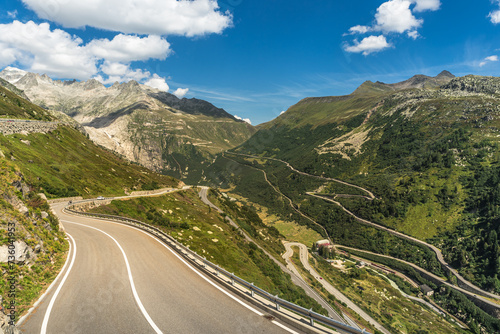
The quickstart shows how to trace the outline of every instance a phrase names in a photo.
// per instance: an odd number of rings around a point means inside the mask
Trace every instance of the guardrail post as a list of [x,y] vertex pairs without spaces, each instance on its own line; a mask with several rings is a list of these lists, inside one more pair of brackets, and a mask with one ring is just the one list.
[[254,284],[252,281],[250,288],[251,293],[251,297],[254,297],[254,293],[253,286],[254,288]]
[[215,275],[218,276],[219,276],[219,266],[217,266],[217,268],[215,270]]
[[312,307],[309,311],[310,323],[310,325],[314,327],[314,320],[312,316]]
[[278,295],[276,295],[275,298],[275,302],[276,310],[279,311],[280,311],[280,306],[278,302]]
[[235,284],[234,277],[234,273],[231,273],[231,278],[230,276],[231,281],[231,285],[234,285]]

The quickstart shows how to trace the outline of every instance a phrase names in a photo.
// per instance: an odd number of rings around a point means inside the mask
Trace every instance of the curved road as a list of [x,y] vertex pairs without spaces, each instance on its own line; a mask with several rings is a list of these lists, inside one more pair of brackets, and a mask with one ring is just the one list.
[[[309,263],[308,258],[308,252],[307,248],[304,244],[296,242],[289,242],[285,244],[285,246],[287,251],[283,256],[286,260],[288,264],[296,270],[291,261],[289,257],[293,256],[293,251],[292,246],[295,246],[299,248],[299,257],[304,268],[309,271],[312,276],[330,293],[333,295],[339,300],[344,303],[355,312],[358,314],[365,320],[371,324],[378,330],[386,334],[390,334],[391,333],[364,311],[344,295],[340,291],[324,280],[320,278],[320,275],[313,269]],[[300,275],[297,270],[297,274]]]
[[71,247],[67,265],[54,285],[19,328],[25,333],[164,333],[287,333],[294,332],[276,321],[267,320],[259,310],[238,299],[195,269],[188,265],[166,246],[151,235],[132,227],[85,217],[68,215],[62,212],[63,203],[52,206],[70,237]]
[[[230,217],[226,216],[226,220],[233,226],[239,230],[248,242],[252,242],[258,247],[272,260],[286,273],[290,275],[293,283],[298,286],[304,289],[307,295],[316,300],[321,306],[327,310],[330,317],[335,320],[344,323],[348,324],[345,319],[338,315],[336,311],[322,298],[307,284],[302,280],[300,274],[288,267],[284,265],[252,239],[246,232],[241,229],[239,225],[234,222]],[[224,213],[221,209],[213,204],[208,198],[208,187],[200,187],[201,189],[199,193],[201,200],[206,204],[220,213]]]
[[[500,308],[500,305],[493,303],[486,299],[480,296],[487,297],[494,299],[500,300],[500,296],[484,290],[467,280],[459,274],[457,270],[450,266],[444,259],[441,250],[434,246],[423,241],[372,222],[356,216],[356,215],[347,209],[339,202],[324,196],[311,192],[306,192],[307,195],[319,198],[333,203],[337,205],[350,215],[360,222],[388,232],[399,237],[418,243],[427,247],[435,253],[437,258],[441,265],[451,272],[457,279],[461,283],[474,292],[470,292],[453,285],[449,284],[450,287],[456,288],[460,291],[467,291],[467,295],[474,295],[475,298],[479,298],[483,301],[491,305],[495,305],[496,308]],[[279,159],[255,156],[231,152],[225,152],[237,155],[260,159],[265,159],[277,161],[285,164],[293,171],[299,174],[312,177],[330,181],[334,181],[342,184],[354,187],[367,193],[370,198],[364,197],[368,199],[373,199],[376,197],[369,191],[361,187],[339,180],[310,174],[297,170],[287,162]],[[303,215],[305,215],[296,209],[290,198],[282,194],[286,198],[290,201],[291,207],[296,211]],[[267,182],[278,192],[274,186],[267,179],[265,171],[261,170],[265,174]],[[312,221],[308,216],[307,218]],[[260,170],[254,167],[253,168]]]
[[[427,247],[435,253],[438,260],[440,264],[452,272],[457,278],[461,283],[467,286],[477,294],[498,300],[500,300],[500,296],[485,291],[468,281],[464,278],[453,268],[445,261],[441,251],[436,247],[423,241],[386,227],[380,225],[359,217],[347,209],[340,203],[334,200],[324,196],[311,192],[307,192],[306,194],[323,200],[331,202],[337,205],[347,213],[353,217],[358,221],[362,223],[390,233],[399,237],[409,240]],[[450,284],[449,284],[451,287],[456,287]],[[425,271],[424,269],[420,268],[420,269]],[[470,291],[468,294],[472,294]],[[497,307],[500,307],[498,304]]]

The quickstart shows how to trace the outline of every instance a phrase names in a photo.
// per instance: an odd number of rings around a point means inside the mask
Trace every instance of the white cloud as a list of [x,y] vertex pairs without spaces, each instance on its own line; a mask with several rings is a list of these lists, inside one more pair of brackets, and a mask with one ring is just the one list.
[[106,79],[101,75],[97,75],[95,78],[100,81],[104,84],[110,84],[116,82],[127,82],[131,80],[134,80],[139,82],[144,80],[150,78],[151,75],[149,71],[144,71],[140,69],[131,69],[129,64],[124,64],[115,62],[105,61],[99,69],[99,70],[108,77]]
[[367,26],[357,25],[358,26],[354,26],[349,29],[350,34],[363,34],[368,32],[372,30],[372,28]]
[[169,87],[164,78],[162,78],[156,74],[154,74],[152,78],[151,78],[147,81],[144,84],[153,88],[156,88],[162,91],[168,92],[169,88]]
[[348,46],[350,45],[345,45],[344,49],[348,52],[357,53],[363,53],[365,56],[375,52],[378,52],[392,46],[388,43],[385,36],[381,35],[379,36],[370,36],[365,38],[360,42],[354,39],[354,45]]
[[244,119],[236,115],[234,115],[234,119],[235,118],[239,120],[241,120],[251,125],[252,124],[250,119],[248,118],[246,118]]
[[498,62],[499,60],[498,56],[496,55],[491,55],[493,56],[489,56],[485,58],[484,59],[484,60],[479,63],[479,66],[482,67],[486,65],[487,63],[492,62]]
[[171,52],[170,45],[165,39],[155,35],[151,35],[143,38],[137,36],[133,36],[120,34],[114,37],[111,41],[107,39],[92,40],[86,47],[94,56],[104,59],[112,61],[128,62],[133,61],[142,61],[150,59],[157,59],[164,60]]
[[416,39],[420,36],[418,32],[415,29],[414,31],[410,31],[407,33],[408,37],[409,37],[415,40]]
[[41,18],[56,22],[68,28],[76,28],[88,26],[114,31],[134,34],[173,35],[184,35],[189,37],[221,32],[232,25],[232,17],[230,13],[223,13],[219,11],[219,7],[216,0],[179,1],[175,0],[103,0],[73,1],[21,0]]
[[188,93],[189,89],[187,88],[177,88],[175,92],[173,94],[177,97],[181,99],[182,98]]
[[440,0],[413,0],[412,2],[416,3],[416,5],[414,9],[415,12],[432,11],[436,11],[440,8],[441,2],[440,4]]
[[412,31],[422,26],[423,20],[415,18],[410,8],[411,2],[406,0],[392,0],[384,3],[377,9],[377,13],[375,15],[376,24],[374,28],[385,33],[395,32],[399,33],[403,33],[407,31]]
[[50,30],[50,25],[47,23],[36,24],[31,21],[24,23],[18,21],[14,21],[9,24],[0,24],[0,64],[7,65],[17,61],[34,72],[45,73],[52,76],[68,78],[86,79],[97,72],[95,57],[82,45],[82,40],[76,36],[72,36],[66,32],[58,29]]
[[147,60],[152,58],[165,59],[171,52],[169,43],[164,39],[158,36],[141,37],[119,34],[111,40],[106,39],[94,40],[85,45],[79,37],[73,36],[62,30],[57,29],[51,30],[48,23],[37,24],[31,21],[26,23],[15,21],[9,24],[0,24],[0,63],[1,67],[17,62],[23,65],[24,69],[41,74],[45,73],[55,78],[73,78],[81,80],[86,80],[93,77],[105,84],[135,80],[140,82],[149,79],[150,85],[163,90],[168,90],[168,86],[163,78],[152,76],[150,72],[139,69],[133,69],[129,66],[131,61]]
[[488,16],[493,24],[497,24],[500,23],[500,10],[495,10],[497,11],[490,12]]
[[10,12],[12,11],[7,11],[7,16],[13,19],[15,19],[16,18],[18,13],[17,10],[13,10],[15,11]]
[[365,55],[385,49],[391,46],[386,39],[386,35],[391,34],[401,34],[405,33],[409,38],[416,39],[421,36],[417,30],[422,26],[423,20],[414,16],[413,12],[435,11],[439,9],[441,4],[439,0],[390,0],[381,4],[377,9],[373,24],[370,26],[357,25],[350,28],[349,33],[343,35],[365,34],[368,32],[379,31],[384,35],[378,36],[370,36],[364,39],[360,42],[354,39],[354,45],[350,46],[347,43],[343,48],[349,52],[361,52]]

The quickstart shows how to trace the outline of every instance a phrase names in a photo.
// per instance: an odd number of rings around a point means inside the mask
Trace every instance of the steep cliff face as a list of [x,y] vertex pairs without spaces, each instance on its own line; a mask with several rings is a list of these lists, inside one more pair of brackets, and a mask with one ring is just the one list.
[[49,76],[27,73],[21,77],[19,72],[15,72],[11,69],[0,73],[0,77],[10,80],[29,97],[31,101],[51,111],[63,113],[70,116],[84,126],[85,130],[95,142],[151,169],[180,178],[192,177],[196,179],[201,172],[200,165],[212,159],[213,154],[235,147],[249,138],[255,131],[251,125],[236,119],[224,110],[216,107],[209,102],[197,99],[180,99],[173,95],[132,81],[120,84],[116,83],[110,87],[106,87],[96,80],[92,79],[86,82],[52,80]]

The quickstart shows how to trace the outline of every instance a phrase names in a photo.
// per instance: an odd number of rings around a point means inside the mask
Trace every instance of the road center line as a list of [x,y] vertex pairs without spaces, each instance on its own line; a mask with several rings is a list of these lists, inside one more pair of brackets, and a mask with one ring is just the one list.
[[136,290],[128,259],[123,249],[119,243],[114,237],[107,233],[95,227],[90,226],[83,224],[78,223],[65,220],[60,220],[63,222],[82,226],[96,230],[106,235],[114,241],[117,245],[121,251],[125,261],[129,279],[134,298],[142,313],[150,325],[154,330],[158,334],[162,334],[162,332],[154,322],[149,315],[142,303],[140,299]]
[[[57,297],[69,274],[75,261],[77,248],[76,243],[72,236],[68,233],[66,233],[71,240],[74,246],[74,248],[71,262],[68,269],[65,274],[59,285],[52,298],[49,304],[44,317],[41,329],[41,334],[46,334],[47,327],[51,311]],[[70,246],[71,248],[71,244],[70,242]]]
[[[264,314],[253,307],[242,301],[225,290],[216,284],[208,278],[187,262],[179,255],[168,246],[162,241],[149,233],[142,230],[136,227],[115,222],[110,221],[106,221],[106,223],[110,223],[134,229],[150,237],[158,242],[159,244],[167,249],[189,268],[202,278],[207,282],[220,291],[246,308],[259,315],[259,316],[263,316]],[[271,321],[276,325],[292,334],[298,334],[297,332],[281,324],[276,321]],[[101,220],[93,218],[90,219],[102,222]],[[62,220],[64,222],[68,222],[63,220]],[[82,225],[81,223],[77,225]],[[83,225],[89,227],[91,226]]]

